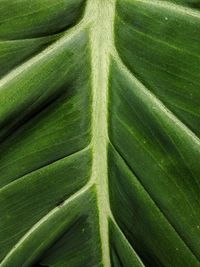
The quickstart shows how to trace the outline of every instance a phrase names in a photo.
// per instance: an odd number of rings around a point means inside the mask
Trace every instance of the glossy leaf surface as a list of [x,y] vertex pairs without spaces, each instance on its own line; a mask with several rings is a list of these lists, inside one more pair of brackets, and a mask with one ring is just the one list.
[[44,266],[57,267],[200,267],[200,138],[200,24],[199,1],[179,0],[164,1],[152,0],[19,0],[1,0],[0,5],[0,223],[0,267]]

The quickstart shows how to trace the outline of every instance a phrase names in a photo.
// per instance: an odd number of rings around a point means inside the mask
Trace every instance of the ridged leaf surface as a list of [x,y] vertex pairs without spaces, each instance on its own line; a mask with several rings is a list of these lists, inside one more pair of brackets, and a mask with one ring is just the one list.
[[56,0],[0,0],[0,262],[0,267],[44,266],[63,267],[200,267],[200,104],[200,0]]

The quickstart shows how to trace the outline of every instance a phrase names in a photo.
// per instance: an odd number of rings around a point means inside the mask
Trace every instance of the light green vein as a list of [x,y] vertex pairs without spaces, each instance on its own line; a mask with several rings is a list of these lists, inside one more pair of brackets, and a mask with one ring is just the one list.
[[200,146],[200,141],[196,134],[178,118],[169,108],[165,106],[163,102],[159,99],[147,88],[142,84],[126,66],[122,61],[117,51],[115,50],[113,54],[113,60],[117,62],[117,64],[122,71],[135,83],[140,90],[141,94],[145,96],[144,100],[145,99],[149,99],[150,102],[154,103],[156,108],[162,111],[162,112],[168,120],[173,121],[176,128],[184,132],[184,133],[192,142],[192,143],[198,145],[196,146]]
[[149,197],[151,201],[154,206],[159,212],[163,217],[163,218],[165,221],[174,232],[179,240],[180,240],[189,251],[194,258],[198,263],[199,261],[197,257],[190,246],[187,243],[182,237],[178,230],[171,222],[166,215],[159,206],[157,202],[154,200],[152,196],[146,188],[139,177],[137,176],[136,175],[132,169],[127,162],[123,157],[115,145],[110,142],[111,147],[112,147],[114,152],[115,152],[126,167],[130,172],[133,175],[137,177],[137,180],[140,185]]
[[113,46],[113,29],[115,5],[115,0],[106,1],[108,0],[89,0],[86,11],[86,16],[93,18],[90,35],[91,45],[92,83],[93,109],[92,114],[92,142],[93,152],[92,179],[97,188],[97,197],[99,213],[99,225],[101,241],[102,259],[103,266],[107,267],[111,266],[110,257],[109,240],[108,217],[110,209],[109,204],[107,168],[107,151],[108,133],[107,110],[108,81],[109,71],[110,52]]

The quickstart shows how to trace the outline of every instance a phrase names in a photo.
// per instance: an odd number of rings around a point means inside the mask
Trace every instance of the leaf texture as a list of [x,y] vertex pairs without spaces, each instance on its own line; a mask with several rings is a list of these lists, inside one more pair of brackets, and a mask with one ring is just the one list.
[[199,203],[200,187],[200,143],[199,139],[200,121],[200,67],[200,24],[199,1],[179,0],[164,1],[158,0],[62,0],[56,1],[44,0],[0,0],[0,226],[0,267],[44,266],[57,267],[200,267],[200,207]]

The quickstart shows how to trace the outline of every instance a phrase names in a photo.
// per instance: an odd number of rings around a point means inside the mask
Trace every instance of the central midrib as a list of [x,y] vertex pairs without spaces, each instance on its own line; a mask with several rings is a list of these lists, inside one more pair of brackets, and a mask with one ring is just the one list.
[[115,8],[115,0],[89,0],[87,5],[86,14],[91,20],[92,17],[90,32],[91,59],[92,69],[92,97],[93,101],[92,108],[92,144],[93,154],[92,177],[92,182],[96,185],[99,216],[99,224],[102,253],[102,264],[106,267],[110,267],[109,235],[108,222],[108,217],[110,212],[109,199],[108,180],[107,155],[108,133],[107,102],[108,104],[108,84],[110,53],[113,46],[113,27]]

